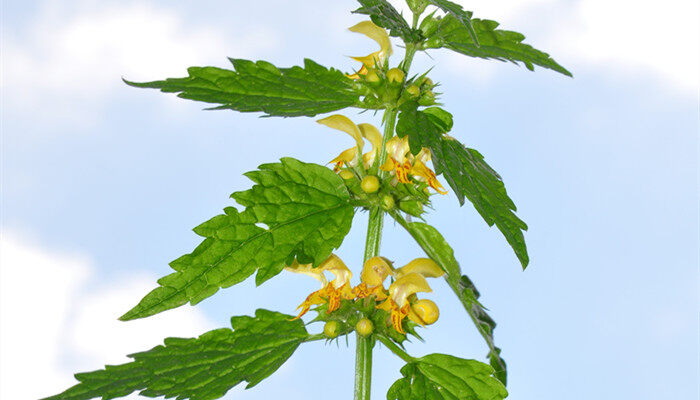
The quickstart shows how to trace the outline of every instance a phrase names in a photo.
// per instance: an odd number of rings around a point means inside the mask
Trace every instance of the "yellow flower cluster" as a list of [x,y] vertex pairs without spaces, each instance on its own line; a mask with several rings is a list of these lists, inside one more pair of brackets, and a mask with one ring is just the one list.
[[[365,170],[370,168],[377,158],[382,141],[382,136],[378,129],[369,123],[354,124],[349,118],[339,114],[335,114],[317,121],[319,123],[348,134],[355,140],[355,146],[347,149],[342,152],[329,163],[335,164],[334,171],[339,172],[345,166],[353,168],[361,164]],[[447,192],[437,179],[435,173],[425,164],[431,160],[430,149],[424,148],[415,156],[411,154],[407,137],[402,138],[392,137],[385,145],[387,160],[379,169],[390,172],[396,176],[398,182],[405,183],[411,183],[409,176],[413,176],[416,180],[424,182],[441,194],[446,194]],[[363,154],[364,139],[368,140],[372,146],[371,150]]]
[[[337,255],[333,254],[316,268],[309,264],[300,264],[296,262],[285,268],[289,271],[308,275],[321,282],[321,289],[310,294],[299,307],[301,311],[296,318],[302,317],[312,306],[328,303],[326,313],[331,313],[340,308],[342,298],[348,300],[371,299],[378,303],[375,308],[387,311],[390,315],[391,324],[397,332],[404,334],[403,321],[406,317],[420,325],[430,325],[438,319],[439,311],[435,303],[427,299],[417,299],[416,292],[432,292],[426,279],[442,276],[444,272],[435,262],[427,258],[417,258],[400,268],[394,269],[392,263],[384,257],[373,257],[366,261],[361,272],[361,283],[353,288],[349,282],[353,274]],[[394,280],[387,289],[383,286],[387,276],[392,276]],[[324,274],[326,270],[335,276],[329,283]]]

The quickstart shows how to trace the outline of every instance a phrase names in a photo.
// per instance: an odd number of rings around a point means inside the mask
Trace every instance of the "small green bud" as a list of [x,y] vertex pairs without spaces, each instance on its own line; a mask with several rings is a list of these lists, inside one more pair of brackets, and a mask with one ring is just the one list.
[[395,206],[395,201],[392,195],[386,195],[382,197],[381,204],[382,208],[386,211],[388,211],[392,210]]
[[435,100],[435,96],[433,92],[431,91],[427,91],[419,98],[418,103],[420,105],[427,106],[436,104]]
[[405,89],[408,94],[412,97],[418,97],[420,94],[420,89],[418,86],[414,85],[410,85]]
[[373,324],[370,320],[366,318],[362,318],[357,323],[355,327],[355,329],[359,335],[364,337],[370,335],[373,331]]
[[354,178],[354,176],[355,176],[353,172],[349,170],[341,170],[339,173],[340,177],[345,180],[348,180]]
[[364,177],[361,182],[361,186],[362,190],[366,193],[376,193],[379,188],[379,181],[377,177],[375,176],[370,175]]
[[372,69],[370,69],[364,77],[365,81],[369,82],[370,83],[377,83],[381,80],[380,79],[379,75]]
[[401,69],[397,68],[392,68],[388,70],[386,75],[389,82],[390,83],[402,83],[405,77],[405,73]]
[[336,321],[329,321],[325,323],[324,328],[323,330],[325,335],[330,338],[334,338],[338,336],[340,328],[339,323]]
[[421,85],[423,85],[429,88],[432,88],[434,85],[433,81],[430,78],[426,77],[425,77],[422,82]]

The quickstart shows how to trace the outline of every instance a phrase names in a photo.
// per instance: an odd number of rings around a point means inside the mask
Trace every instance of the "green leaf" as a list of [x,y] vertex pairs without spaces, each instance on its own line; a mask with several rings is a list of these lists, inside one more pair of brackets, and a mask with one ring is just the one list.
[[478,330],[486,342],[489,348],[488,357],[491,365],[494,369],[494,375],[505,385],[507,381],[507,369],[505,361],[500,355],[501,349],[495,346],[493,334],[497,323],[488,315],[484,306],[478,301],[480,294],[472,282],[466,275],[462,275],[459,264],[454,255],[454,251],[437,229],[425,223],[419,222],[407,222],[399,213],[391,212],[392,217],[409,232],[426,254],[446,271],[446,280],[453,291],[457,296]]
[[416,155],[423,147],[430,148],[436,174],[443,174],[462,206],[466,196],[489,226],[496,225],[503,234],[524,268],[530,263],[522,230],[527,230],[527,225],[515,215],[516,207],[508,195],[501,178],[484,160],[483,156],[476,150],[467,148],[455,139],[444,134],[452,125],[451,114],[441,109],[435,108],[419,111],[415,102],[409,102],[402,105],[396,128],[397,134],[401,137],[408,136],[411,152]]
[[477,327],[489,346],[490,350],[488,355],[490,364],[494,369],[494,375],[498,379],[505,385],[507,384],[507,369],[505,361],[500,355],[501,349],[495,346],[493,337],[493,333],[497,323],[488,315],[484,306],[478,301],[480,294],[471,280],[464,274],[459,281],[459,297],[465,307],[469,309],[469,313]]
[[129,85],[142,88],[156,88],[167,93],[179,93],[177,97],[221,105],[209,109],[228,109],[244,112],[262,112],[269,116],[311,116],[359,105],[359,93],[353,89],[353,81],[337,70],[326,68],[309,59],[304,59],[304,67],[278,68],[268,62],[260,61],[255,62],[241,59],[230,59],[235,71],[213,67],[192,67],[188,69],[189,76],[184,78],[169,78],[165,80],[142,83],[124,81]]
[[400,13],[386,0],[358,0],[362,7],[354,11],[354,13],[369,15],[371,19],[375,24],[388,30],[390,35],[396,37],[401,37],[407,43],[418,43],[422,38],[420,30],[412,29]]
[[473,43],[478,47],[479,45],[479,41],[471,22],[471,18],[473,14],[471,11],[466,11],[458,4],[445,0],[428,0],[429,3],[434,5],[446,12],[452,15],[455,19],[459,21],[467,31]]
[[405,365],[401,370],[403,377],[395,382],[390,388],[387,394],[387,400],[503,400],[508,394],[504,385],[492,376],[494,370],[486,364],[473,360],[468,360],[444,354],[430,354]]
[[534,70],[534,65],[553,70],[568,76],[573,76],[570,72],[553,60],[548,54],[522,42],[526,37],[518,32],[495,29],[500,25],[496,22],[491,20],[471,19],[471,24],[478,39],[478,45],[460,18],[449,14],[442,18],[428,17],[422,24],[422,28],[430,33],[424,48],[437,48],[444,47],[468,56],[489,59],[494,59],[502,61],[510,61],[516,64],[521,61],[529,70]]
[[188,303],[195,304],[217,292],[219,288],[227,288],[244,280],[257,271],[256,284],[260,284],[281,272],[287,262],[295,257],[302,262],[318,265],[326,259],[334,249],[339,247],[350,228],[354,212],[350,197],[340,177],[327,168],[319,165],[306,163],[290,158],[283,158],[280,163],[260,165],[259,169],[245,174],[257,184],[249,190],[235,193],[231,196],[246,209],[242,213],[232,207],[225,208],[225,214],[219,215],[195,228],[195,233],[206,238],[194,251],[173,261],[170,265],[176,272],[162,278],[157,282],[161,285],[145,296],[139,304],[119,319],[126,320],[146,317]]
[[292,320],[292,316],[266,310],[258,309],[255,317],[241,316],[231,318],[233,330],[226,328],[210,331],[197,338],[166,338],[163,344],[148,351],[132,354],[133,362],[115,366],[107,365],[105,369],[74,375],[80,383],[59,394],[44,400],[85,400],[100,397],[105,400],[126,396],[139,389],[142,396],[198,400],[212,400],[222,397],[233,387],[244,381],[248,382],[246,388],[253,387],[277,370],[309,336],[301,320]]

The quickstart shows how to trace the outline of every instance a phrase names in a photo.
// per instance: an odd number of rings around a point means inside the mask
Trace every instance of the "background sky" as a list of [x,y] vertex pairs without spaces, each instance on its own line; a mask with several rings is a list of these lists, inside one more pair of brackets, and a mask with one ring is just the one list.
[[[126,354],[154,347],[166,336],[193,336],[227,324],[230,315],[250,315],[259,307],[290,313],[317,284],[306,277],[284,273],[256,288],[251,280],[218,293],[195,308],[186,306],[143,320],[125,323],[115,320],[155,286],[155,279],[171,272],[166,263],[192,250],[200,240],[190,229],[233,204],[228,194],[251,187],[242,173],[285,156],[323,164],[350,145],[349,139],[307,118],[283,119],[224,111],[202,111],[203,105],[160,93],[127,87],[119,79],[148,80],[185,75],[188,65],[227,66],[226,56],[270,61],[280,66],[300,65],[304,56],[348,72],[357,66],[347,56],[374,52],[374,43],[345,29],[365,18],[349,13],[355,1],[122,1],[40,0],[2,3],[1,139],[2,143],[0,398],[34,399],[60,392],[75,382],[71,374],[127,361]],[[532,263],[524,273],[499,231],[486,225],[469,203],[460,208],[453,194],[437,198],[428,222],[441,229],[498,325],[494,336],[509,366],[509,398],[518,400],[579,399],[695,399],[699,397],[698,222],[698,82],[700,37],[698,1],[566,0],[460,1],[478,17],[494,19],[528,36],[527,42],[555,56],[576,78],[438,51],[416,57],[414,72],[434,68],[429,76],[442,85],[444,107],[456,116],[452,135],[481,152],[503,178],[521,217],[531,226],[526,236]],[[352,398],[354,343],[305,343],[279,371],[252,390],[232,389],[226,399],[315,398]],[[441,320],[421,333],[427,342],[407,345],[413,355],[442,352],[483,360],[488,349],[445,284],[438,280],[430,297],[441,307]],[[401,265],[422,254],[403,231],[388,222],[381,253]],[[375,352],[372,397],[381,399],[403,363],[381,346]],[[359,274],[367,216],[360,212],[338,254]],[[350,113],[356,122],[380,123],[378,116]],[[395,64],[403,52],[396,46]]]

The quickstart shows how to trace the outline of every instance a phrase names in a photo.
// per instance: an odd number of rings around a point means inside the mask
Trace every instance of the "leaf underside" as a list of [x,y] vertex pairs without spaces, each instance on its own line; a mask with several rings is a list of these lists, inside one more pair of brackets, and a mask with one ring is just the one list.
[[209,109],[228,109],[244,112],[263,112],[267,116],[281,116],[285,117],[310,116],[330,112],[357,105],[359,101],[359,95],[353,88],[353,82],[338,70],[326,68],[309,59],[304,59],[304,67],[278,68],[269,62],[238,59],[230,59],[235,70],[230,70],[214,67],[189,67],[188,72],[189,76],[184,78],[169,78],[165,80],[141,83],[125,81],[129,85],[142,88],[155,88],[167,93],[178,93],[178,97],[220,105]]
[[480,43],[471,22],[471,18],[473,14],[471,11],[465,11],[460,5],[447,0],[428,0],[429,3],[436,6],[447,13],[448,13],[461,23],[462,25],[467,31],[473,43],[478,47]]
[[43,400],[86,400],[101,397],[105,400],[126,396],[137,390],[143,396],[198,400],[212,400],[222,397],[233,387],[244,381],[248,382],[246,389],[254,386],[277,370],[293,353],[299,345],[309,337],[302,320],[291,321],[292,316],[270,311],[258,309],[255,317],[241,316],[231,318],[233,330],[226,328],[210,331],[196,338],[166,338],[163,344],[148,351],[132,354],[133,362],[115,366],[107,365],[105,369],[74,375],[80,383],[59,394]]
[[193,231],[206,239],[192,252],[169,263],[175,272],[160,279],[158,287],[145,296],[139,304],[119,319],[126,320],[146,317],[187,303],[196,304],[219,290],[241,282],[257,271],[256,281],[258,285],[281,272],[285,265],[296,258],[301,262],[318,265],[330,255],[333,249],[338,248],[349,231],[354,213],[350,198],[341,178],[326,167],[299,161],[292,158],[283,158],[280,163],[264,164],[257,170],[244,174],[256,183],[250,190],[235,193],[231,196],[246,209],[242,213],[233,207],[226,207],[225,212],[196,227]]
[[354,13],[369,15],[371,19],[375,24],[388,30],[391,36],[400,37],[407,43],[419,42],[422,38],[420,30],[412,29],[400,13],[386,0],[357,0],[362,6],[353,12]]
[[395,382],[390,388],[387,394],[387,400],[503,400],[508,394],[504,385],[492,376],[493,369],[486,364],[473,360],[468,360],[444,354],[430,354],[405,365],[401,370],[403,377]]
[[437,229],[428,224],[421,222],[413,222],[407,223],[403,220],[399,220],[430,258],[443,268],[446,273],[446,280],[457,296],[489,347],[488,359],[490,364],[494,369],[494,376],[506,386],[507,378],[507,367],[505,361],[500,355],[501,349],[495,346],[494,337],[495,322],[488,314],[482,304],[478,301],[480,294],[472,282],[466,275],[462,275],[460,266],[454,255],[454,251]]
[[417,154],[423,146],[430,149],[436,173],[443,175],[462,205],[466,196],[489,226],[496,225],[503,234],[524,268],[530,263],[522,230],[527,230],[527,225],[515,215],[516,207],[508,195],[500,176],[485,162],[483,156],[477,151],[466,147],[455,139],[443,134],[451,127],[452,121],[449,113],[436,107],[420,111],[415,102],[402,105],[396,129],[398,135],[402,137],[408,136],[412,154]]
[[535,65],[555,71],[571,77],[571,73],[551,58],[548,54],[522,42],[526,37],[518,32],[495,29],[500,25],[496,21],[473,18],[470,22],[479,41],[477,45],[462,21],[450,13],[441,19],[437,19],[438,28],[430,38],[437,38],[442,42],[440,47],[444,47],[468,56],[489,59],[494,59],[502,61],[509,61],[515,64],[522,62],[528,70],[534,70]]

